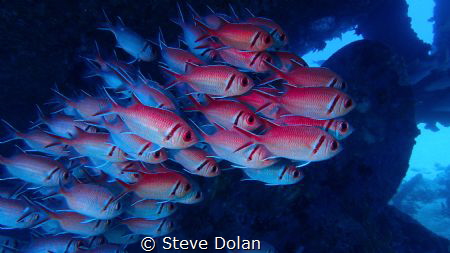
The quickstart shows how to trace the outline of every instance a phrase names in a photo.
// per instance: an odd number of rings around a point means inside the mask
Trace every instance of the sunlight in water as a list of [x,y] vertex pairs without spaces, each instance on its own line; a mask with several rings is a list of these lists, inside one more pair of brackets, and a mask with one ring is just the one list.
[[352,42],[363,39],[363,37],[355,34],[354,30],[350,30],[342,34],[341,38],[335,38],[331,40],[326,41],[326,46],[323,50],[317,51],[312,51],[303,56],[303,59],[311,66],[315,67],[319,66],[332,55],[337,51],[346,45]]
[[434,10],[435,4],[434,0],[407,0],[408,7],[408,15],[411,19],[411,25],[413,29],[417,34],[419,38],[426,43],[431,44],[433,43],[433,27],[434,21],[432,21],[434,14]]
[[405,178],[407,180],[419,173],[422,173],[425,178],[432,179],[440,172],[436,170],[436,164],[437,164],[443,167],[450,165],[450,127],[443,127],[442,125],[438,125],[439,131],[435,132],[424,128],[424,124],[419,124],[418,127],[422,133],[416,138],[416,145],[414,146],[410,161],[410,168]]

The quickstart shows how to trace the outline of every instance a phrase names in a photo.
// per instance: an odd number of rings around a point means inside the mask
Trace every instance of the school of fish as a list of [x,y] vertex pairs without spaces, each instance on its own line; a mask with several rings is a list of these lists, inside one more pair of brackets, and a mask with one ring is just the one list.
[[[81,90],[75,95],[64,94],[54,87],[55,99],[37,108],[38,117],[26,131],[17,130],[11,123],[3,120],[3,126],[10,134],[3,136],[2,143],[21,143],[14,156],[1,156],[0,228],[4,230],[30,229],[32,236],[31,242],[25,242],[6,236],[0,237],[0,252],[66,253],[77,252],[125,252],[127,245],[137,242],[145,236],[158,237],[171,233],[177,226],[171,217],[183,205],[200,203],[204,197],[195,177],[211,178],[226,175],[228,169],[242,170],[243,181],[252,180],[271,186],[292,185],[300,182],[311,163],[334,158],[342,149],[341,141],[352,133],[353,128],[343,117],[355,108],[355,101],[346,93],[347,83],[329,68],[309,67],[302,58],[287,50],[288,38],[281,26],[270,19],[253,15],[248,9],[240,18],[233,9],[230,16],[212,11],[206,16],[198,14],[191,6],[187,6],[192,18],[186,19],[182,9],[178,4],[179,17],[172,21],[181,28],[180,46],[172,47],[165,41],[162,31],[157,35],[158,42],[151,41],[135,32],[119,18],[113,22],[105,15],[106,23],[98,29],[113,34],[118,48],[131,57],[127,60],[103,57],[99,45],[93,41],[95,56],[83,56],[89,72],[85,78],[103,82],[95,88],[95,94]],[[151,61],[159,62],[159,69],[168,79],[158,82],[141,72],[139,66]],[[262,252],[277,252],[272,246],[265,242]]]

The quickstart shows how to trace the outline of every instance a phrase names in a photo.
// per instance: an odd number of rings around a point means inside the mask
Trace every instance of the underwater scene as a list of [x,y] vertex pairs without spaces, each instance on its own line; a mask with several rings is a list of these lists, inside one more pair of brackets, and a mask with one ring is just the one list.
[[450,7],[449,0],[278,0],[179,0],[37,1],[31,0],[5,1],[0,5],[0,253],[218,252],[239,253],[450,253]]

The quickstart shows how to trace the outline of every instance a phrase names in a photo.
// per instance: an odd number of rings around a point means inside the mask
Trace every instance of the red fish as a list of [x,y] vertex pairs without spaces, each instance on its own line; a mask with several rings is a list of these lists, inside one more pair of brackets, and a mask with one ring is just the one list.
[[186,177],[181,174],[174,171],[170,171],[166,169],[161,169],[161,172],[151,173],[141,173],[140,177],[138,182],[134,184],[127,184],[119,180],[117,181],[127,189],[122,195],[126,194],[126,193],[131,191],[140,197],[146,199],[154,199],[159,200],[168,201],[183,197],[191,191],[192,191],[192,184]]
[[197,25],[206,31],[207,34],[197,40],[198,41],[211,36],[216,37],[224,44],[240,50],[251,51],[263,51],[272,46],[273,44],[273,40],[270,34],[263,29],[255,25],[247,23],[230,23],[224,19],[224,24],[220,26],[217,30],[212,29],[208,27],[199,21],[195,20]]
[[345,93],[337,89],[331,88],[321,88],[317,87],[313,88],[294,88],[286,87],[287,91],[280,96],[275,96],[262,92],[260,93],[272,101],[261,107],[265,107],[271,105],[271,103],[275,103],[279,105],[287,111],[293,114],[316,119],[330,119],[343,116],[350,112],[355,106],[355,101]]
[[[285,114],[291,114],[280,106],[274,102],[272,97],[280,95],[280,90],[273,88],[266,88],[264,87],[257,90],[253,90],[243,95],[236,97],[237,100],[249,106],[253,110],[259,113],[268,118],[272,119],[276,119]],[[273,95],[271,96],[267,96],[266,93]],[[263,91],[263,93],[258,91]]]
[[70,139],[61,137],[54,135],[51,136],[60,141],[49,145],[54,145],[65,144],[74,148],[80,155],[94,158],[112,162],[122,162],[127,161],[127,157],[124,151],[119,148],[115,145],[111,144],[110,139],[111,139],[110,134],[104,133],[89,133],[77,128],[77,132],[74,138]]
[[41,204],[38,204],[43,211],[48,215],[48,219],[57,221],[61,228],[65,231],[71,233],[78,234],[84,236],[94,236],[102,234],[106,231],[111,223],[111,220],[97,220],[87,216],[80,214],[76,212],[64,211],[54,211]]
[[93,184],[75,184],[74,186],[68,189],[61,186],[59,192],[64,198],[69,208],[81,214],[98,219],[111,219],[120,215],[123,211],[123,204],[115,197],[111,191],[104,187]]
[[339,153],[342,149],[338,141],[329,134],[319,128],[301,125],[293,126],[284,126],[272,125],[272,128],[270,129],[262,135],[257,135],[237,127],[235,129],[253,140],[255,143],[264,145],[275,157],[282,157],[295,160],[304,161],[319,161],[328,159]]
[[45,153],[57,157],[64,156],[68,155],[68,151],[61,145],[57,146],[47,147],[49,145],[58,141],[43,130],[38,128],[32,130],[26,133],[21,132],[13,127],[13,126],[4,120],[3,121],[7,127],[7,131],[10,132],[9,136],[2,140],[0,143],[4,143],[15,140],[22,140],[28,145],[30,149],[29,151],[35,151]]
[[321,120],[313,119],[301,116],[291,115],[284,115],[273,122],[280,125],[302,125],[318,127],[333,135],[333,136],[339,140],[343,139],[350,135],[353,131],[353,129],[347,121],[343,119],[339,119]]
[[263,145],[252,145],[251,139],[250,139],[236,131],[231,130],[227,130],[216,124],[217,131],[210,135],[207,134],[200,129],[202,137],[204,138],[205,142],[209,144],[211,148],[219,158],[224,159],[238,165],[237,167],[245,167],[258,169],[267,167],[277,162],[277,159],[269,159],[272,155]]
[[176,150],[170,150],[169,153],[171,159],[180,164],[190,173],[206,177],[214,177],[219,175],[220,171],[218,166],[216,162],[213,158],[209,157],[209,154],[205,151],[201,149],[193,147],[189,147],[191,148]]
[[203,113],[208,120],[212,123],[216,123],[230,130],[235,125],[247,130],[251,131],[256,129],[262,126],[262,122],[259,118],[254,112],[244,105],[238,102],[229,100],[219,99],[216,100],[205,94],[206,101],[207,99],[207,104],[205,105],[200,104],[196,99],[191,96],[188,96],[194,105],[193,107],[185,108],[185,110],[197,110]]
[[198,58],[190,52],[179,48],[169,47],[167,46],[162,38],[162,36],[160,33],[160,41],[159,41],[161,52],[161,56],[164,62],[168,67],[176,72],[180,73],[184,73],[186,69],[186,62],[191,62],[197,65],[205,65],[204,61]]
[[162,70],[175,78],[175,80],[168,86],[170,87],[178,83],[186,82],[197,92],[224,97],[235,96],[243,94],[250,90],[254,84],[252,79],[248,76],[229,66],[219,65],[199,66],[189,62],[186,62],[187,69],[185,74],[180,74],[163,67]]
[[210,47],[222,60],[231,65],[240,69],[247,71],[251,71],[259,73],[263,73],[269,71],[270,69],[265,62],[272,62],[272,58],[270,54],[266,52],[262,51],[257,52],[249,51],[243,51],[230,47],[223,46],[222,44],[218,43],[210,42]]
[[245,22],[246,23],[252,24],[262,28],[263,29],[269,33],[272,37],[274,42],[272,48],[276,50],[278,50],[288,44],[288,38],[285,32],[280,25],[279,25],[272,20],[267,18],[261,17],[256,17],[252,14],[253,17],[246,19]]
[[133,234],[140,234],[155,237],[163,236],[173,231],[174,227],[173,222],[167,219],[154,220],[150,220],[142,218],[130,218],[121,221],[121,223],[126,225],[130,230]]
[[308,67],[308,64],[300,57],[290,52],[278,51],[274,51],[276,52],[270,52],[271,55],[273,60],[272,62],[269,61],[267,62],[272,63],[276,66],[282,71],[284,72],[288,72],[295,68],[304,67]]
[[265,83],[275,80],[279,79],[283,79],[287,84],[291,86],[300,88],[305,87],[326,87],[339,89],[343,90],[347,88],[347,84],[343,81],[341,77],[327,68],[317,67],[304,67],[300,65],[294,61],[294,63],[302,67],[292,69],[288,72],[285,72],[278,68],[273,65],[272,63],[266,62],[267,66],[271,68],[274,72],[274,76],[269,78],[265,80]]
[[68,170],[61,162],[57,161],[52,158],[44,156],[22,153],[8,158],[0,156],[0,164],[4,165],[9,173],[15,178],[18,178],[27,182],[42,186],[57,186],[60,180],[68,181],[70,178],[70,174]]
[[114,102],[111,109],[97,113],[97,115],[118,114],[123,120],[132,133],[163,147],[175,149],[186,148],[195,144],[198,140],[191,128],[182,118],[173,112],[163,109],[145,106],[138,99],[134,97],[134,103],[127,107],[123,107]]

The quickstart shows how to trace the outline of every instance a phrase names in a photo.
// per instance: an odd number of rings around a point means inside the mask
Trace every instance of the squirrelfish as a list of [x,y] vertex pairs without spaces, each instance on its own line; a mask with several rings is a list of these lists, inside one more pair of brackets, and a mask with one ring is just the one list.
[[177,209],[176,204],[169,202],[162,202],[157,200],[143,199],[133,198],[134,203],[131,204],[126,210],[127,213],[132,216],[138,218],[143,218],[153,220],[164,218],[169,216],[174,213]]
[[118,182],[126,189],[125,193],[132,191],[138,196],[145,199],[151,199],[169,201],[175,199],[184,197],[187,194],[192,191],[192,182],[183,175],[174,171],[170,171],[165,169],[161,169],[163,170],[155,173],[141,173],[140,177],[138,182],[134,184],[127,184],[119,180]]
[[278,67],[281,71],[286,72],[288,72],[295,68],[304,67],[308,67],[308,64],[302,58],[297,55],[290,52],[280,51],[276,51],[272,52],[269,53],[272,57],[272,62],[268,61],[268,62],[273,64]]
[[4,120],[3,121],[7,127],[7,131],[11,133],[0,142],[0,143],[4,143],[15,140],[23,140],[29,147],[31,151],[35,151],[49,154],[50,155],[58,157],[68,155],[68,153],[63,146],[58,146],[46,147],[49,145],[57,141],[56,139],[51,136],[43,130],[39,128],[33,129],[25,133],[20,131],[16,129],[10,124]]
[[[274,71],[274,76],[269,80],[283,79],[288,85],[301,88],[302,87],[326,87],[340,89],[344,90],[348,87],[346,83],[342,78],[332,71],[326,68],[320,67],[300,67],[292,69],[286,73],[280,69],[276,67],[270,62],[266,62],[266,65]],[[294,64],[297,64],[294,60]]]
[[4,228],[8,229],[17,228],[28,228],[34,226],[39,220],[41,216],[38,211],[29,205],[26,201],[19,199],[12,199],[0,198],[0,225]]
[[205,65],[204,61],[198,58],[190,52],[179,48],[170,47],[166,45],[162,37],[162,34],[160,34],[160,41],[159,41],[161,52],[161,56],[163,61],[168,67],[176,72],[180,73],[184,73],[186,69],[186,62],[191,62],[198,65]]
[[58,235],[54,236],[48,236],[32,240],[29,244],[23,251],[25,253],[75,253],[83,246],[82,240],[74,238],[70,235]]
[[121,221],[121,223],[126,225],[132,233],[137,234],[147,235],[153,237],[157,237],[166,235],[173,231],[174,225],[173,221],[166,219],[168,218],[156,220],[150,220],[142,218],[132,218],[126,219]]
[[337,89],[331,88],[321,88],[317,87],[311,88],[295,88],[287,87],[287,91],[283,94],[279,96],[273,96],[266,93],[260,93],[272,101],[265,104],[268,105],[273,105],[274,103],[279,105],[287,111],[293,114],[316,119],[330,119],[343,116],[350,112],[355,106],[353,99],[345,93]]
[[117,114],[123,119],[125,123],[132,133],[136,134],[149,141],[163,147],[175,149],[186,148],[195,144],[198,140],[191,128],[182,118],[173,112],[163,109],[145,106],[138,99],[134,99],[135,102],[126,108],[114,103],[111,109],[98,113],[103,115],[112,113]]
[[266,168],[255,170],[257,169],[246,168],[242,169],[244,173],[248,176],[248,179],[243,180],[255,180],[263,182],[267,185],[287,185],[294,184],[300,181],[303,177],[303,173],[297,168],[293,164],[282,162],[273,165]]
[[109,130],[110,134],[111,141],[127,154],[129,157],[128,159],[138,160],[144,162],[156,164],[167,160],[167,152],[159,147],[159,146],[133,133],[129,133],[128,129],[124,123],[121,118],[117,117],[113,122],[104,121],[103,126]]
[[4,165],[9,173],[15,178],[18,178],[27,182],[42,186],[57,186],[60,180],[67,182],[70,178],[70,174],[67,168],[60,162],[46,156],[23,153],[7,158],[0,155],[0,164]]
[[198,175],[206,177],[214,177],[220,175],[220,170],[216,162],[213,158],[209,157],[209,154],[205,151],[199,148],[191,147],[186,149],[172,150],[169,151],[169,157],[174,161],[180,164],[184,167],[187,172]]
[[203,105],[197,101],[194,97],[188,96],[193,104],[193,107],[185,108],[185,110],[197,110],[203,113],[210,123],[215,123],[224,127],[227,129],[231,129],[234,125],[250,131],[254,130],[262,126],[262,122],[258,116],[251,110],[246,106],[236,101],[221,99],[214,99],[207,95],[204,95],[207,101],[207,105]]
[[58,145],[61,143],[73,147],[80,155],[94,158],[112,162],[120,162],[127,161],[127,157],[123,150],[122,150],[115,145],[110,143],[110,134],[106,133],[89,133],[77,128],[77,132],[74,137],[70,139],[57,136],[52,136],[59,141],[50,145]]
[[63,196],[69,208],[79,213],[98,219],[111,219],[119,215],[123,212],[123,206],[121,202],[115,198],[111,191],[104,187],[93,184],[76,184],[72,187],[67,189],[64,187],[60,187],[59,193]]
[[218,56],[225,62],[239,69],[246,71],[251,71],[261,73],[269,71],[271,69],[267,66],[266,62],[272,62],[272,58],[270,54],[266,52],[262,51],[257,52],[251,51],[242,51],[236,48],[228,47],[218,43],[211,42],[209,45],[211,49]]
[[234,128],[251,139],[256,143],[264,145],[273,155],[275,157],[282,157],[295,160],[304,161],[319,161],[331,158],[340,152],[342,148],[338,141],[329,134],[321,129],[314,127],[301,125],[293,126],[282,126],[274,125],[269,130],[262,135],[257,135],[237,127]]
[[321,120],[313,119],[301,116],[291,115],[283,115],[273,122],[280,125],[300,125],[313,126],[318,127],[333,135],[333,136],[339,140],[343,139],[350,135],[353,131],[353,127],[344,119],[337,119]]
[[252,140],[237,131],[231,130],[227,130],[216,124],[217,129],[215,133],[209,135],[202,131],[200,132],[206,143],[208,143],[216,156],[236,164],[241,167],[255,168],[255,169],[267,167],[277,162],[277,159],[269,159],[272,155],[264,146],[258,145],[252,145]]
[[196,20],[196,24],[206,31],[207,34],[197,40],[198,41],[211,36],[218,38],[223,44],[227,45],[240,50],[251,51],[263,51],[273,45],[273,40],[271,36],[268,32],[261,28],[253,24],[247,23],[230,23],[224,19],[224,24],[216,29],[212,29],[200,22],[201,21]]
[[57,221],[60,227],[65,231],[71,233],[78,234],[84,236],[94,236],[102,234],[106,231],[111,223],[111,220],[99,220],[80,214],[76,212],[64,211],[54,211],[39,203],[40,208],[48,215],[48,219]]
[[153,60],[155,57],[155,52],[151,45],[150,41],[145,39],[140,35],[134,31],[127,27],[125,25],[119,17],[119,21],[115,26],[108,20],[106,27],[97,28],[101,30],[106,30],[112,32],[116,39],[117,43],[117,47],[121,48],[133,57],[133,61],[141,60],[147,62]]
[[197,92],[224,97],[235,96],[243,94],[250,90],[254,84],[252,79],[245,74],[231,67],[222,65],[217,65],[199,66],[189,62],[187,64],[187,69],[185,74],[180,74],[163,67],[162,70],[175,78],[175,79],[169,86],[169,87],[178,83],[187,83]]

